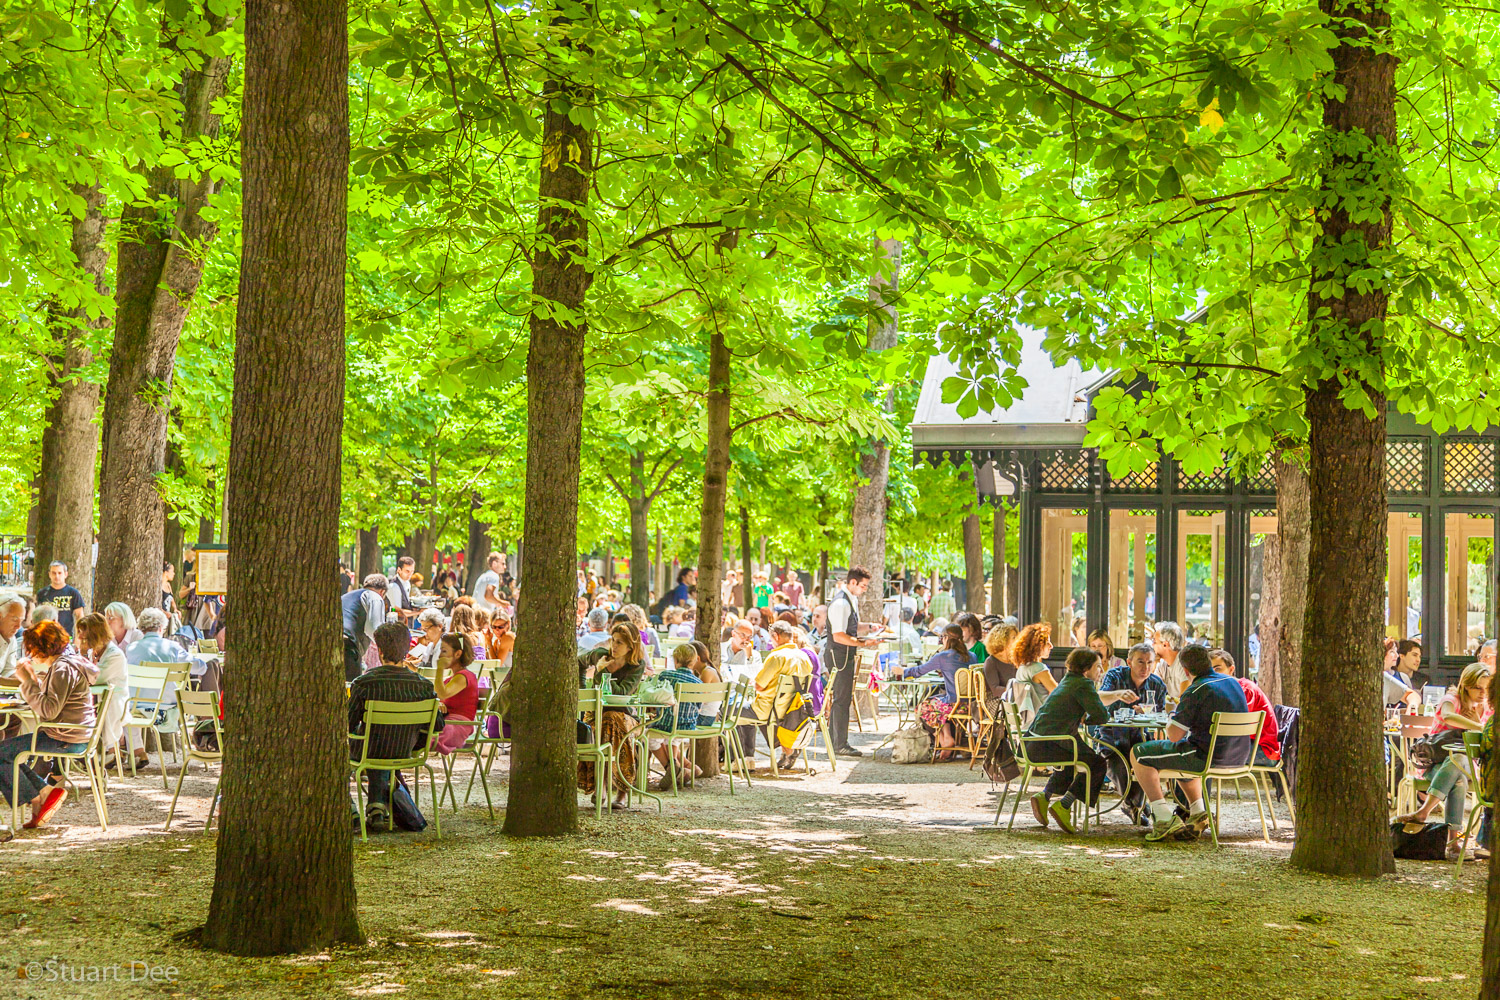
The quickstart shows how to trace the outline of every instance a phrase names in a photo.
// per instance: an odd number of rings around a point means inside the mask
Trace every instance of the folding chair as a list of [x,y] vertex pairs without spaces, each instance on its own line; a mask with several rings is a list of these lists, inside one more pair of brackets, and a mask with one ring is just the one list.
[[604,804],[612,798],[612,781],[615,756],[613,744],[602,741],[602,719],[604,712],[603,692],[597,688],[585,688],[579,690],[578,715],[591,725],[592,743],[577,743],[577,755],[580,762],[588,761],[594,763],[595,787],[594,798],[596,819],[602,818]]
[[11,829],[12,834],[21,829],[19,816],[20,804],[20,769],[23,764],[32,759],[47,759],[59,762],[58,773],[64,782],[72,786],[70,767],[75,760],[82,763],[87,777],[102,830],[107,831],[108,815],[105,799],[99,747],[103,731],[103,717],[115,693],[109,690],[107,685],[93,685],[90,689],[95,698],[95,721],[92,727],[76,726],[69,727],[87,732],[81,749],[75,751],[39,750],[36,743],[41,731],[40,725],[32,731],[30,750],[24,750],[16,756],[13,766],[12,789]]
[[[127,697],[123,728],[126,739],[126,752],[130,757],[132,778],[136,776],[136,760],[130,747],[129,732],[134,729],[142,730],[141,740],[143,748],[147,748],[146,733],[151,733],[155,740],[161,769],[164,790],[169,787],[166,766],[166,752],[162,743],[162,733],[155,728],[165,700],[169,706],[174,704],[167,693],[167,688],[181,689],[187,685],[191,666],[189,662],[150,662],[129,666],[127,670],[127,685],[128,689],[155,690],[155,695],[131,695]],[[123,779],[123,771],[119,766],[117,753],[117,770]]]
[[[185,750],[183,763],[163,830],[169,831],[188,765],[195,760],[208,764],[222,762],[224,744],[219,716],[220,700],[217,692],[186,691],[179,689],[176,693],[180,728],[184,741]],[[198,749],[192,736],[197,723],[211,721],[217,752]],[[205,832],[211,827],[216,806],[223,768],[215,782],[210,801],[210,806],[204,828]]]
[[878,707],[875,694],[871,687],[871,678],[878,660],[878,652],[873,649],[862,649],[857,652],[855,675],[853,686],[853,713],[855,725],[863,733],[863,716],[868,709],[872,722],[872,730],[878,731]]
[[[1006,702],[1004,706],[1017,763],[1021,765],[1020,787],[1014,799],[1008,829],[1012,829],[1018,808],[1032,775],[1039,767],[1058,768],[1072,767],[1081,769],[1085,786],[1085,797],[1079,804],[1082,808],[1082,832],[1087,832],[1089,827],[1089,801],[1094,798],[1091,786],[1092,777],[1087,765],[1078,759],[1078,743],[1072,735],[1056,735],[1052,736],[1026,735],[1021,726],[1018,708],[1014,703]],[[1030,757],[1029,747],[1033,745],[1065,742],[1072,750],[1071,760],[1033,762]],[[999,817],[1009,790],[1009,782],[1007,782],[997,809],[995,825],[998,826]],[[1096,822],[1100,814],[1099,804],[1095,801],[1094,810]]]
[[[690,748],[695,741],[725,738],[726,732],[732,732],[733,719],[722,711],[719,718],[705,726],[684,729],[679,727],[681,707],[685,704],[696,705],[718,701],[723,707],[727,702],[731,686],[726,682],[712,684],[675,683],[673,687],[677,707],[671,713],[673,725],[671,729],[660,729],[648,727],[645,735],[649,738],[666,739],[669,761],[673,757],[672,750],[678,740],[686,740]],[[673,796],[678,796],[677,768],[670,765],[668,769]],[[733,767],[729,771],[731,795],[733,792]]]
[[1425,776],[1418,776],[1409,754],[1411,745],[1416,741],[1430,734],[1437,717],[1403,712],[1398,714],[1398,743],[1397,750],[1403,763],[1403,777],[1397,785],[1395,796],[1395,811],[1398,816],[1413,811],[1417,806],[1417,796],[1419,792],[1425,792],[1429,783]]
[[1493,809],[1495,803],[1487,797],[1483,779],[1483,771],[1479,764],[1482,733],[1477,731],[1465,731],[1462,736],[1463,746],[1463,769],[1469,780],[1469,789],[1475,800],[1473,807],[1469,811],[1459,846],[1454,875],[1456,881],[1460,878],[1464,859],[1470,839],[1485,809]]
[[[1254,740],[1260,733],[1265,712],[1257,711],[1242,713],[1214,712],[1212,719],[1205,767],[1198,771],[1175,769],[1157,771],[1162,780],[1201,780],[1214,778],[1214,807],[1210,815],[1210,830],[1215,847],[1219,846],[1217,837],[1223,781],[1233,780],[1238,790],[1240,780],[1249,780],[1255,793],[1264,841],[1270,843],[1261,800],[1262,786],[1253,765]],[[1217,743],[1222,738],[1251,738],[1250,761],[1239,764],[1213,764]]]
[[[965,667],[955,673],[956,701],[954,710],[946,720],[954,726],[956,736],[962,732],[962,741],[958,747],[971,755],[971,763],[976,754],[977,737],[972,730],[976,720],[976,701],[978,705],[978,712],[983,713],[983,671]],[[932,760],[936,761],[937,753],[933,753]],[[974,687],[977,675],[978,688]]]
[[[494,709],[494,700],[501,684],[510,671],[501,660],[477,660],[471,665],[483,688],[487,686],[488,693],[481,696],[475,720],[475,727],[464,747],[475,754],[475,765],[466,789],[465,806],[469,802],[475,777],[479,779],[485,795],[490,818],[494,820],[494,811],[487,783],[487,773],[498,755],[502,744],[509,746],[511,739],[503,735],[501,714]],[[488,736],[488,719],[496,718],[497,737]]]
[[[393,771],[392,790],[397,782],[394,773],[408,768],[413,771],[413,801],[419,801],[420,771],[427,770],[433,802],[433,819],[436,835],[441,836],[438,791],[434,772],[427,760],[429,747],[438,715],[438,702],[436,698],[410,702],[372,701],[366,703],[362,734],[349,734],[349,740],[362,741],[361,758],[354,763],[352,773],[356,789],[362,841],[368,841],[361,775],[368,770]],[[414,726],[425,726],[425,733],[410,756],[399,758],[369,758],[370,735],[374,726]]]

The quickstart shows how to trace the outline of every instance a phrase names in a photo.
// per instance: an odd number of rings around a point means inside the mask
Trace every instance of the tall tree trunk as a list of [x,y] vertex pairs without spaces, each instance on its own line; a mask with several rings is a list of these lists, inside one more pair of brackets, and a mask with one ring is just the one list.
[[976,497],[971,503],[970,512],[965,518],[962,525],[962,536],[965,559],[966,592],[964,610],[980,615],[984,614],[984,585],[985,581],[982,525]]
[[[54,314],[51,324],[58,350],[49,361],[49,383],[57,393],[45,412],[40,466],[34,563],[38,590],[46,578],[46,567],[53,561],[65,562],[71,570],[69,582],[79,590],[86,604],[92,607],[95,475],[100,433],[95,423],[100,393],[98,384],[83,380],[81,370],[93,360],[87,337],[110,323],[106,313],[89,320],[85,306],[81,305]],[[101,297],[108,295],[107,276],[108,249],[103,240],[105,232],[104,196],[98,186],[76,185],[73,190],[86,201],[84,215],[72,223],[71,248],[75,260]]]
[[[1277,479],[1278,507],[1278,536],[1280,559],[1280,618],[1278,631],[1271,636],[1277,646],[1276,661],[1284,704],[1295,706],[1302,704],[1300,696],[1304,633],[1308,596],[1310,509],[1308,474],[1296,456],[1280,453],[1273,458]],[[1380,529],[1386,531],[1383,520]]]
[[[538,243],[535,249],[527,374],[528,410],[524,535],[529,559],[524,601],[520,602],[512,686],[512,712],[529,722],[518,729],[512,748],[510,799],[503,826],[506,834],[525,836],[568,834],[577,828],[575,723],[578,679],[574,654],[578,495],[585,384],[584,351],[587,329],[582,310],[589,282],[586,213],[593,162],[593,131],[569,117],[574,108],[592,115],[593,90],[553,76],[544,85],[543,141],[539,185]],[[567,32],[570,24],[559,14],[553,24]],[[582,52],[564,37],[556,43]]]
[[732,357],[723,334],[716,330],[710,334],[706,426],[705,463],[700,520],[700,542],[697,569],[697,607],[694,638],[704,643],[716,668],[720,665],[721,646],[719,637],[723,615],[722,585],[725,575],[724,543],[728,477],[730,468]]
[[[174,511],[164,508],[163,533],[163,563],[178,568],[179,574],[183,557],[185,530]],[[169,438],[167,445],[166,468],[169,472],[182,473],[184,466],[179,446]],[[178,582],[175,578],[171,588],[175,593]]]
[[471,495],[467,541],[465,552],[465,593],[470,589],[470,585],[485,568],[491,545],[488,524],[477,519],[475,513],[482,508],[482,496],[476,492]]
[[[860,618],[866,621],[879,621],[882,612],[886,583],[886,528],[890,450],[888,441],[878,438],[869,443],[860,460],[860,479],[853,496],[851,566],[862,566],[872,574],[873,582],[860,599]],[[898,340],[898,313],[894,303],[898,292],[902,245],[895,239],[876,239],[875,245],[879,266],[869,280],[868,297],[874,309],[867,323],[869,348],[873,351],[882,351],[895,347]],[[888,388],[884,394],[883,411],[888,412],[894,407],[894,389]]]
[[[1500,865],[1490,863],[1486,885],[1486,916],[1483,935],[1481,1000],[1500,1000]],[[1494,802],[1500,790],[1500,754],[1492,754],[1482,767],[1481,777],[1488,801]]]
[[[336,578],[327,568],[337,556],[344,393],[344,283],[348,156],[347,17],[345,0],[248,0],[245,21],[245,84],[242,131],[243,227],[229,477],[237,545],[230,567],[227,604],[234,609],[235,657],[254,668],[240,671],[226,706],[221,822],[211,905],[202,936],[205,946],[243,956],[300,952],[363,939],[357,921],[349,816],[345,694]],[[298,691],[297,712],[285,712],[287,691]],[[295,644],[283,640],[288,624],[300,638]],[[294,808],[286,805],[286,788],[296,789]]]
[[1256,682],[1272,705],[1287,703],[1283,700],[1284,688],[1280,666],[1280,645],[1278,638],[1281,632],[1283,603],[1282,568],[1282,546],[1278,535],[1270,534],[1265,537],[1262,548],[1262,563],[1259,612],[1256,630],[1260,638]]
[[821,549],[819,555],[819,559],[817,603],[827,604],[828,599],[828,588],[829,562],[827,549]]
[[[214,519],[210,517],[200,517],[198,522],[197,543],[201,545],[208,545],[214,542]],[[206,484],[206,491],[211,502],[217,494],[215,479],[210,475]]]
[[[1392,192],[1400,182],[1395,123],[1395,58],[1384,44],[1392,22],[1385,4],[1322,0],[1340,44],[1333,52],[1335,94],[1324,99],[1323,123],[1330,152],[1321,177],[1320,235],[1310,254],[1309,320],[1314,341],[1340,374],[1308,388],[1310,531],[1303,670],[1300,677],[1302,767],[1299,772],[1297,840],[1290,858],[1295,866],[1327,874],[1373,877],[1393,870],[1381,743],[1381,653],[1386,555],[1385,445],[1386,401],[1381,387],[1361,380],[1365,364],[1381,364],[1388,296],[1383,283],[1358,284],[1350,277],[1380,266],[1366,257],[1390,246]],[[1340,377],[1353,382],[1373,417],[1345,405]],[[1357,219],[1347,213],[1353,204],[1361,206]]]
[[753,560],[750,539],[750,521],[748,509],[745,504],[739,504],[742,563],[742,577],[741,590],[743,606],[740,611],[747,614],[749,609],[755,605],[755,596],[753,590]]
[[371,574],[384,572],[383,551],[379,538],[379,528],[378,524],[366,529],[358,529],[357,536],[358,564],[358,583]]
[[651,566],[649,545],[650,541],[648,519],[652,500],[648,493],[645,471],[645,455],[639,451],[633,449],[630,456],[630,493],[626,496],[630,520],[630,602],[645,608],[650,602],[649,595]]
[[[202,276],[203,246],[212,240],[217,228],[202,212],[215,185],[206,170],[201,177],[177,180],[170,166],[152,170],[147,178],[151,200],[124,208],[118,250],[115,328],[103,417],[103,456],[99,495],[100,523],[95,602],[122,601],[138,609],[159,600],[159,567],[162,560],[162,503],[155,479],[164,469],[167,415],[177,344],[192,300]],[[183,101],[180,142],[218,134],[218,120],[210,105],[222,94],[229,58],[203,56],[198,69],[185,70],[180,90]],[[159,198],[174,203],[170,221],[162,222]],[[215,30],[222,26],[222,17],[207,15]]]
[[999,501],[993,510],[991,590],[990,595],[990,613],[999,616],[1004,615],[1004,583],[1007,558],[1006,553],[1006,513],[1003,501]]

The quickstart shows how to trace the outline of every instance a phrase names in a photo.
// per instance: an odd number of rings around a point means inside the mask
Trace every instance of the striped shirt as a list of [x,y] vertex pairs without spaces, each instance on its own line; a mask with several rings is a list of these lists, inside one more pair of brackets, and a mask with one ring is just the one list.
[[[363,729],[366,703],[373,701],[414,702],[434,699],[436,694],[430,681],[404,666],[383,664],[365,672],[352,682],[349,693],[348,724],[350,733],[359,734]],[[427,739],[424,727],[419,725],[380,725],[367,741],[351,741],[350,750],[351,759],[360,760],[365,742],[369,743],[368,757],[383,759],[406,758]]]

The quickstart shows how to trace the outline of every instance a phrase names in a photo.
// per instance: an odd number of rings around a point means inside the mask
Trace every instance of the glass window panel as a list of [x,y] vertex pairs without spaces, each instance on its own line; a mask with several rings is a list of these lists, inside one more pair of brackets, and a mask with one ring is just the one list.
[[1042,509],[1041,581],[1041,619],[1051,624],[1054,645],[1060,648],[1084,644],[1087,628],[1085,624],[1088,550],[1087,519],[1086,511],[1077,509]]
[[[1422,631],[1422,514],[1413,512],[1390,512],[1388,518],[1387,632],[1388,637],[1420,639]],[[1405,600],[1392,599],[1393,595],[1401,595],[1404,590]]]
[[1475,655],[1482,641],[1494,636],[1494,519],[1489,515],[1450,513],[1444,517],[1445,550],[1444,555],[1444,652],[1453,655]]
[[1223,646],[1224,629],[1225,515],[1223,511],[1178,511],[1178,542],[1177,563],[1179,590],[1176,605],[1177,619],[1191,638],[1200,638],[1214,646]]
[[1147,623],[1155,620],[1156,600],[1157,517],[1155,511],[1115,509],[1109,512],[1108,632],[1117,651],[1144,640]]

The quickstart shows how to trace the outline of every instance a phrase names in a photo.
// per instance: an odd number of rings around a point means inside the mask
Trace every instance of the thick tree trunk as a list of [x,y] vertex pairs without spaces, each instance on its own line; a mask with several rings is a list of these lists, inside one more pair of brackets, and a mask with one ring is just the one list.
[[978,511],[976,498],[962,524],[962,534],[965,562],[966,595],[964,610],[981,615],[985,613],[984,594],[985,575],[984,568],[982,523]]
[[[227,604],[234,609],[234,656],[241,665],[226,705],[222,806],[211,905],[201,939],[207,947],[244,956],[300,952],[363,939],[357,921],[349,816],[345,695],[336,578],[327,568],[337,556],[344,393],[344,284],[348,155],[347,20],[345,0],[248,0],[245,17],[245,85],[242,126],[243,228],[229,476],[237,545],[230,567]],[[286,692],[297,691],[297,712],[286,712]],[[300,640],[285,642],[288,625]]]
[[[71,568],[69,582],[79,590],[86,604],[92,605],[95,477],[100,432],[95,422],[100,393],[99,385],[83,380],[81,370],[93,360],[87,336],[109,324],[107,314],[90,320],[83,304],[54,314],[51,325],[58,351],[49,360],[49,383],[57,393],[45,412],[40,465],[36,539],[34,547],[37,588],[44,585],[47,565],[60,560]],[[73,191],[85,199],[85,214],[72,223],[71,247],[74,258],[100,297],[107,295],[108,249],[103,240],[105,232],[104,196],[98,187],[75,186]]]
[[1282,572],[1282,548],[1279,535],[1266,535],[1262,550],[1262,569],[1257,633],[1260,637],[1256,682],[1273,705],[1286,703],[1283,699],[1284,692],[1280,666],[1280,641],[1283,601]]
[[[1297,840],[1290,860],[1299,867],[1327,874],[1373,877],[1393,870],[1382,754],[1381,653],[1386,555],[1385,441],[1386,403],[1382,388],[1360,380],[1365,364],[1381,364],[1388,293],[1381,281],[1357,285],[1350,277],[1380,266],[1365,257],[1390,246],[1390,195],[1399,183],[1399,151],[1396,147],[1394,57],[1379,41],[1389,35],[1391,19],[1385,5],[1322,0],[1341,45],[1333,51],[1335,95],[1325,98],[1323,123],[1331,152],[1321,177],[1322,203],[1315,214],[1323,229],[1310,254],[1309,319],[1314,340],[1339,374],[1308,388],[1310,531],[1303,669],[1300,680],[1302,766],[1299,771]],[[1354,383],[1374,417],[1345,405],[1340,377]],[[1357,203],[1360,215],[1352,220],[1347,209]]]
[[[862,566],[872,574],[873,581],[860,600],[860,618],[866,621],[878,621],[881,616],[886,584],[886,529],[890,451],[889,442],[877,437],[861,455],[859,481],[854,490],[852,520],[851,566]],[[867,323],[869,348],[873,351],[882,351],[895,347],[898,341],[898,313],[894,303],[898,291],[902,244],[895,239],[876,239],[876,257],[882,259],[877,270],[869,279],[868,298],[874,310]],[[886,389],[883,409],[888,412],[894,407],[894,389]]]
[[470,588],[466,585],[477,579],[478,574],[484,571],[491,546],[488,524],[476,519],[475,514],[482,506],[482,496],[476,492],[471,497],[467,541],[465,552],[465,593]]
[[828,580],[829,570],[827,549],[822,549],[819,554],[819,564],[817,588],[817,603],[827,604],[828,599]]
[[750,522],[748,508],[744,503],[739,505],[742,563],[742,574],[741,585],[742,605],[741,612],[747,614],[749,609],[756,605],[753,587],[753,559],[750,538]]
[[[1486,883],[1486,915],[1483,938],[1481,1000],[1500,1000],[1500,865],[1491,863]],[[1494,802],[1500,790],[1500,754],[1492,754],[1482,769],[1481,778],[1489,801]]]
[[649,604],[650,577],[651,569],[649,545],[650,541],[648,519],[652,499],[648,494],[645,470],[645,457],[643,453],[632,450],[630,457],[630,493],[626,498],[629,511],[630,525],[630,578],[629,601],[644,608]]
[[1278,631],[1271,636],[1276,646],[1276,665],[1279,676],[1283,704],[1297,706],[1301,704],[1301,672],[1303,660],[1304,625],[1307,611],[1309,566],[1310,498],[1307,472],[1296,458],[1282,453],[1274,458],[1278,496],[1278,537],[1280,557],[1280,618]]
[[357,548],[358,554],[357,573],[359,582],[372,573],[384,573],[383,551],[379,538],[379,524],[367,529],[357,529]]
[[[206,170],[201,177],[178,180],[170,167],[153,170],[147,179],[153,200],[125,207],[120,220],[114,337],[103,414],[103,452],[99,496],[100,522],[98,563],[95,582],[97,604],[120,600],[138,609],[158,600],[163,510],[155,479],[164,469],[167,418],[177,342],[202,274],[203,246],[212,240],[217,228],[202,212],[214,186]],[[198,69],[186,70],[182,82],[183,112],[180,141],[217,134],[219,120],[210,107],[222,93],[230,59],[204,56]],[[159,198],[174,204],[170,219],[164,223]],[[223,19],[210,18],[217,28]]]
[[991,589],[990,596],[990,613],[999,616],[1004,615],[1004,585],[1006,562],[1006,511],[1003,502],[995,506],[993,512]]
[[[163,563],[180,568],[182,562],[186,530],[173,511],[164,508],[163,533]],[[169,472],[182,473],[184,466],[179,447],[169,438],[167,445],[166,468]],[[175,592],[178,582],[175,578],[172,588]]]
[[593,167],[593,131],[570,118],[573,109],[592,109],[593,91],[554,77],[544,84],[543,142],[539,186],[538,240],[534,259],[529,352],[527,362],[528,421],[524,534],[529,562],[524,601],[520,604],[512,679],[512,712],[529,722],[517,730],[511,753],[511,791],[503,827],[506,834],[525,836],[568,834],[577,828],[575,727],[578,679],[574,654],[578,495],[585,384],[584,351],[587,328],[582,309],[588,286],[588,225],[584,214]]
[[720,630],[723,617],[722,584],[725,577],[724,543],[728,477],[730,468],[732,355],[721,332],[710,333],[706,425],[705,468],[701,503],[695,638],[704,643],[716,668],[720,665]]

